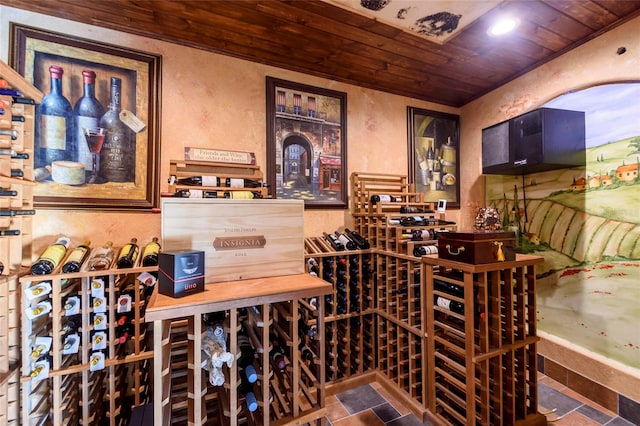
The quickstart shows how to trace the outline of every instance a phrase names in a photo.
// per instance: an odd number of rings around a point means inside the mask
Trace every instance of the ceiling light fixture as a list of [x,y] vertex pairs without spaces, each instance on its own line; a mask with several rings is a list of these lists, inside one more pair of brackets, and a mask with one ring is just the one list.
[[515,18],[511,17],[502,17],[495,22],[488,30],[488,34],[492,36],[498,36],[503,35],[510,32],[516,28],[519,24],[519,20]]

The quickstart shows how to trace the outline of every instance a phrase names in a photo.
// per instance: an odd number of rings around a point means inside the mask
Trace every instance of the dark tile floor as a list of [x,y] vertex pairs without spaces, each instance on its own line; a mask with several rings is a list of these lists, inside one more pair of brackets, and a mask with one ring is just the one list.
[[[365,385],[328,397],[326,402],[327,414],[327,426],[411,426],[432,425],[429,421],[422,423],[399,401],[391,395],[378,383],[374,383]],[[546,416],[549,425],[558,426],[595,426],[599,425],[616,426],[630,426],[637,425],[594,403],[558,383],[546,376],[540,375],[538,384],[539,402],[539,411]]]

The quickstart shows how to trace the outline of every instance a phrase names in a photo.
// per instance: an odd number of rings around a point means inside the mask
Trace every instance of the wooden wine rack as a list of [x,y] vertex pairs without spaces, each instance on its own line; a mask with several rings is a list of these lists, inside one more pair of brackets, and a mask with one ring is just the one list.
[[[149,371],[153,360],[151,332],[144,321],[148,292],[146,285],[138,280],[139,273],[147,272],[153,274],[157,273],[157,267],[134,267],[136,268],[20,277],[22,288],[28,289],[44,284],[51,284],[51,290],[31,299],[22,297],[22,425],[51,423],[55,425],[76,424],[90,425],[95,424],[126,425],[133,408],[148,403],[151,395]],[[73,317],[76,321],[79,346],[76,353],[63,354],[63,324],[70,319],[64,306],[71,300],[80,305]],[[124,342],[118,342],[116,319],[121,316],[119,298],[123,289],[133,287],[131,299],[131,310],[127,313],[131,323],[130,337]],[[35,375],[38,371],[31,354],[36,348],[36,338],[51,337],[51,345],[49,350],[38,355],[51,355],[50,369],[47,374]],[[107,302],[104,310],[95,306],[96,298],[91,293],[97,278],[104,282],[104,295]],[[29,318],[26,312],[44,301],[51,303],[51,311],[35,318]],[[95,346],[98,333],[104,333],[104,347]],[[94,363],[96,353],[104,353],[104,365]]]
[[[0,236],[0,261],[4,266],[4,270],[0,275],[0,424],[13,426],[20,423],[20,365],[21,361],[20,338],[20,286],[18,280],[23,268],[31,264],[32,216],[28,215],[0,216],[0,231],[9,230],[20,231],[19,235]],[[0,60],[0,78],[6,80],[12,88],[21,91],[24,97],[35,104],[16,103],[11,96],[0,96],[0,100],[4,105],[4,114],[0,116],[0,129],[16,131],[15,139],[8,135],[0,135],[0,149],[9,149],[21,154],[27,154],[29,158],[14,158],[10,155],[0,155],[0,189],[16,191],[16,196],[0,196],[0,211],[9,210],[33,210],[34,164],[35,111],[37,103],[41,102],[44,95],[4,62]],[[11,177],[11,170],[22,170],[23,177]],[[22,121],[13,121],[14,116],[21,117]]]
[[305,255],[307,272],[312,272],[312,264],[317,264],[317,275],[332,285],[332,292],[316,303],[325,305],[325,349],[327,361],[327,383],[334,384],[350,378],[359,376],[375,369],[374,333],[374,316],[375,300],[374,279],[375,267],[373,250],[351,250],[335,252],[324,238],[305,238]]
[[[539,339],[536,334],[535,286],[536,282],[535,266],[544,260],[539,256],[517,255],[516,260],[482,265],[473,265],[441,259],[431,255],[424,257],[427,311],[427,352],[432,355],[427,358],[428,408],[442,423],[458,425],[514,424],[545,425],[547,420],[537,412],[537,356],[536,345]],[[464,304],[464,313],[460,314],[434,304],[434,295]],[[434,281],[452,284],[463,290],[463,298],[434,288]]]
[[[263,182],[263,175],[258,165],[252,165],[199,161],[177,160],[170,160],[170,175],[179,178],[184,178],[192,176],[207,176],[220,178],[220,182],[224,182],[228,178],[248,179],[254,181]],[[218,198],[224,198],[224,192],[245,191],[249,191],[258,193],[264,198],[268,197],[268,187],[252,188],[241,188],[222,186],[194,186],[180,185],[170,182],[168,189],[169,193],[174,193],[179,190],[199,190],[211,192],[216,192]]]
[[[176,299],[154,292],[146,313],[146,321],[153,321],[155,362],[154,367],[154,424],[162,425],[185,422],[192,425],[219,424],[234,426],[240,424],[267,425],[304,424],[322,424],[325,415],[324,388],[325,363],[324,346],[316,336],[324,336],[324,306],[316,301],[332,290],[328,284],[307,274],[283,276],[208,284],[204,292]],[[201,317],[204,313],[225,311],[227,339],[227,351],[240,356],[237,335],[242,326],[250,329],[250,340],[257,354],[255,362],[258,378],[253,388],[258,402],[258,409],[252,412],[246,409],[245,401],[239,387],[241,383],[235,362],[230,368],[224,364],[225,385],[215,387],[209,384],[201,366],[203,361],[201,336],[205,328]],[[274,335],[283,344],[287,366],[281,370],[272,360],[271,353]],[[175,363],[174,348],[186,347],[186,361]],[[302,356],[302,348],[308,348],[314,355],[310,360]],[[187,333],[181,335],[176,328],[186,323]],[[306,331],[312,327],[317,331],[313,335]],[[181,400],[187,402],[181,407],[175,404]]]

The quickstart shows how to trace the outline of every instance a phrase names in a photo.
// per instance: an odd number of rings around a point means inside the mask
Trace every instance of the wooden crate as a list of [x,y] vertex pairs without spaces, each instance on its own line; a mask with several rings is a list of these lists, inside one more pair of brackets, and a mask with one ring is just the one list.
[[304,205],[302,200],[279,200],[273,199],[255,200],[199,199],[163,198],[162,203],[162,248],[167,251],[183,249],[201,250],[205,252],[205,283],[210,283],[304,273],[304,224],[303,219]]

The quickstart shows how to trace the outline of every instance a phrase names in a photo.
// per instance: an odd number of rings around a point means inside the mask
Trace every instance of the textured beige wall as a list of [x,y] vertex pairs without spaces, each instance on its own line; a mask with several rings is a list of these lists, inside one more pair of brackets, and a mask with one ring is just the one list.
[[[261,169],[266,173],[266,124],[265,77],[269,76],[331,89],[347,93],[347,150],[348,171],[407,174],[407,157],[406,106],[410,106],[458,114],[457,109],[375,91],[181,46],[0,6],[0,25],[3,40],[0,44],[0,59],[8,61],[8,43],[4,41],[9,31],[9,21],[162,55],[161,152],[160,191],[167,190],[169,159],[183,159],[183,146],[205,147],[255,152]],[[34,254],[39,252],[58,235],[67,234],[76,242],[89,236],[95,245],[110,239],[117,245],[136,235],[143,242],[160,233],[160,215],[148,213],[98,212],[38,210],[34,224]],[[308,210],[305,214],[305,236],[317,236],[350,223],[351,217],[348,210]],[[450,214],[452,220],[457,220],[457,210]]]

